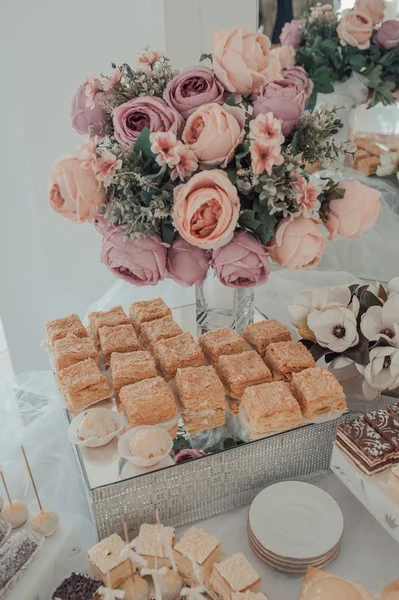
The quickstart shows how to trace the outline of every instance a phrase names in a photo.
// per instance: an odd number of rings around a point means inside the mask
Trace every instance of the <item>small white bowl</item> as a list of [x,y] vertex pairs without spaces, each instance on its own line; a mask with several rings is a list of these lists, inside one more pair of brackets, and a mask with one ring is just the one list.
[[[158,463],[167,456],[168,456],[173,447],[173,440],[169,434],[163,429],[161,427],[148,425],[149,426],[140,426],[131,429],[121,436],[118,442],[118,451],[121,457],[139,467],[147,467],[152,466]],[[132,455],[130,449],[130,445],[133,438],[140,432],[147,430],[156,431],[164,437],[166,451],[162,455],[147,459]]]
[[[123,416],[119,413],[108,408],[93,408],[91,409],[85,410],[74,418],[71,422],[68,428],[68,439],[70,443],[80,446],[94,448],[104,446],[113,440],[123,429],[126,425],[126,422]],[[116,426],[116,430],[101,438],[96,437],[88,438],[83,440],[78,437],[78,430],[84,418],[88,413],[90,414],[95,413],[101,415],[105,415],[113,419]]]

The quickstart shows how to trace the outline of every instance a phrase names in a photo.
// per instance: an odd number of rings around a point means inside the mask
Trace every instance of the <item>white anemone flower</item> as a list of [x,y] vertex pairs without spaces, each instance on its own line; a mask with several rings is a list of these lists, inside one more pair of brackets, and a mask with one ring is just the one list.
[[359,335],[357,329],[356,315],[349,308],[333,303],[311,313],[308,317],[308,325],[315,335],[317,343],[321,346],[329,349],[333,352],[341,353],[350,347],[357,345],[359,341]]
[[320,309],[325,303],[326,289],[316,289],[314,290],[307,290],[302,293],[293,300],[293,304],[287,306],[290,316],[290,320],[293,325],[299,329],[304,324],[306,324],[309,314],[315,309]]
[[388,282],[388,291],[389,297],[396,295],[399,295],[399,277],[395,277]]
[[360,325],[361,331],[366,338],[371,341],[375,341],[382,338],[391,344],[399,346],[399,295],[393,295],[381,306],[371,306],[363,316]]
[[395,389],[399,384],[399,349],[389,346],[379,346],[370,350],[370,358],[369,362],[366,366],[356,365],[359,372],[363,374],[366,382],[370,388],[376,392],[376,398],[380,391]]

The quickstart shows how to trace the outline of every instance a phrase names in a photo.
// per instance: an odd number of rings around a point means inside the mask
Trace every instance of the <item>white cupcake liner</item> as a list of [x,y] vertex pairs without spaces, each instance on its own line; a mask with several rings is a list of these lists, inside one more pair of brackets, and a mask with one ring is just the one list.
[[[111,409],[98,407],[85,410],[77,415],[71,422],[68,428],[68,439],[70,443],[80,446],[94,448],[104,446],[110,442],[119,434],[122,432],[123,428],[127,426],[124,417],[119,413]],[[79,439],[78,434],[78,430],[84,418],[87,413],[96,413],[100,415],[105,415],[111,417],[117,426],[117,430],[101,438],[94,437],[83,440]]]
[[[157,425],[145,425],[143,426],[139,426],[131,429],[122,436],[120,438],[118,442],[118,451],[121,457],[139,467],[149,467],[155,465],[169,455],[173,447],[173,440],[164,428],[160,427]],[[130,444],[132,440],[138,432],[146,430],[153,430],[155,429],[164,435],[167,450],[164,454],[150,459],[145,459],[131,454],[130,449]]]

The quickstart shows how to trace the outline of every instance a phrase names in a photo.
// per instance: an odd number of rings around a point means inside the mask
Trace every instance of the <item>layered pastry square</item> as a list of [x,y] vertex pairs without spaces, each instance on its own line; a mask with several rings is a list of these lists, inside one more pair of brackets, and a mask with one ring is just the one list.
[[[87,557],[91,576],[96,579],[101,579],[107,587],[109,583],[113,587],[119,587],[124,581],[130,577],[131,573],[131,563],[130,559],[122,560],[120,556],[125,547],[125,543],[120,536],[116,534],[112,535],[104,539],[87,552]],[[108,573],[110,581],[108,583]]]
[[278,342],[291,341],[291,336],[290,331],[278,321],[273,319],[267,319],[252,324],[245,327],[243,334],[244,339],[260,354],[263,356],[269,344]]
[[129,316],[136,331],[139,332],[141,328],[142,323],[162,318],[166,316],[172,316],[172,311],[160,297],[159,297],[152,300],[144,301],[138,301],[131,304],[129,310]]
[[225,560],[219,563],[214,563],[211,576],[209,580],[209,586],[212,592],[221,600],[232,600],[233,594],[238,592],[242,593],[247,591],[258,592],[261,584],[261,580],[258,574],[246,558],[243,553],[238,553],[229,557]]
[[77,363],[58,372],[57,375],[58,384],[64,395],[68,408],[72,410],[80,410],[94,403],[111,396],[111,389],[105,376],[100,370],[95,361],[91,358],[82,361]]
[[157,557],[158,568],[165,566],[172,567],[170,557],[175,540],[175,529],[172,527],[167,527],[161,524],[141,524],[136,549],[138,554],[148,561],[150,569],[155,567],[155,557]]
[[315,362],[311,354],[303,344],[290,341],[285,342],[278,342],[269,344],[266,348],[264,355],[264,360],[271,370],[275,380],[281,380],[290,381],[293,373],[299,372],[307,368],[316,367]]
[[224,408],[209,411],[203,414],[196,414],[194,413],[182,415],[183,420],[186,430],[189,435],[193,435],[198,432],[216,428],[224,425],[226,421],[226,417],[225,406]]
[[169,316],[141,323],[140,332],[140,340],[145,347],[152,351],[155,343],[162,339],[169,339],[177,336],[183,333],[183,331],[180,326]]
[[[176,544],[174,548],[174,557],[178,571],[184,583],[189,586],[195,587],[202,583],[206,582],[210,577],[214,563],[221,561],[221,542],[215,537],[208,534],[200,528],[191,527]],[[198,565],[198,573],[200,580],[199,582],[193,568],[193,562]]]
[[136,332],[131,324],[123,324],[110,327],[108,326],[101,327],[99,330],[99,337],[101,350],[106,364],[109,364],[111,353],[116,352],[120,353],[136,351],[141,349]]
[[380,409],[365,415],[365,420],[386,440],[392,444],[396,451],[395,458],[399,461],[399,413],[397,417],[394,416],[395,413],[391,413],[386,409]]
[[130,324],[130,320],[120,305],[110,309],[107,311],[100,311],[89,313],[88,317],[90,325],[97,347],[100,344],[99,331],[102,327],[113,327],[124,324]]
[[225,393],[223,385],[213,366],[199,366],[195,367],[180,368],[177,370],[175,382],[177,392],[182,413],[196,413],[211,410],[224,408],[225,404]]
[[243,413],[252,433],[256,435],[266,432],[277,430],[282,430],[296,427],[301,424],[302,416],[300,407],[297,401],[292,394],[289,384],[285,382],[272,382],[249,387],[244,392],[241,402]]
[[367,422],[362,415],[353,420],[344,423],[339,426],[337,434],[336,443],[337,447],[363,472],[367,475],[372,475],[388,468],[392,463],[393,457],[395,453],[394,448],[391,443],[386,440],[372,427]]
[[207,360],[213,364],[220,356],[225,355],[236,354],[246,351],[247,345],[245,341],[237,332],[230,328],[220,328],[200,335],[199,342],[201,347]]
[[92,358],[99,366],[100,362],[100,357],[98,352],[92,339],[88,337],[79,337],[74,334],[67,334],[65,337],[54,340],[53,349],[56,367],[56,370],[60,370],[87,359]]
[[154,353],[157,365],[160,369],[167,382],[174,378],[178,369],[181,368],[202,366],[204,362],[204,357],[201,349],[199,345],[194,339],[190,333],[186,332],[170,339],[158,341],[154,347]]
[[323,598],[330,598],[336,600],[352,599],[361,600],[373,600],[373,596],[361,585],[344,578],[332,574],[317,568],[309,567],[303,581],[301,592],[299,600],[317,600]]
[[300,405],[304,416],[311,419],[319,415],[325,414],[346,409],[346,398],[341,385],[333,374],[323,367],[307,368],[299,373],[293,373],[291,383],[293,393]]
[[216,370],[225,388],[227,394],[233,398],[240,399],[243,394],[245,389],[250,386],[272,381],[272,376],[269,369],[257,352],[252,350],[238,354],[220,356],[216,363]]
[[77,314],[72,314],[68,316],[49,321],[45,324],[46,341],[52,349],[53,347],[54,341],[65,337],[69,334],[73,334],[80,338],[88,337],[88,333],[82,322]]
[[[150,379],[146,379],[133,384],[122,387],[119,393],[119,398],[126,416],[131,427],[135,427],[143,425],[154,425],[166,422],[177,417],[177,409],[174,396],[165,380],[160,377],[155,377]],[[175,434],[177,429],[176,424],[176,430],[172,427],[170,432],[173,438],[171,431]]]
[[156,368],[154,359],[150,353],[146,351],[135,351],[124,353],[112,352],[110,360],[110,370],[114,389],[115,397],[119,398],[119,392],[122,387],[139,382],[145,379],[150,379],[157,376]]

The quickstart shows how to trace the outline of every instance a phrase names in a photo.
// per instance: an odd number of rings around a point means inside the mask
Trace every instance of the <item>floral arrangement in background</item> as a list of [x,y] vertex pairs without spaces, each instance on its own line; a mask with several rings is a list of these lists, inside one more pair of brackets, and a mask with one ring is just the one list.
[[270,39],[263,35],[237,28],[214,33],[212,54],[201,58],[211,60],[211,66],[194,66],[177,73],[162,52],[146,51],[139,55],[137,68],[113,65],[113,74],[99,78],[88,77],[76,93],[72,105],[72,124],[79,133],[90,136],[74,156],[61,157],[52,167],[49,188],[49,204],[59,214],[77,223],[90,221],[102,236],[102,261],[116,276],[136,285],[155,285],[164,278],[171,278],[182,285],[200,285],[211,267],[222,283],[231,287],[248,287],[264,283],[269,275],[269,259],[289,269],[304,269],[316,265],[322,257],[329,232],[331,240],[338,234],[355,238],[374,225],[380,206],[378,194],[366,187],[346,182],[338,185],[331,180],[314,181],[306,170],[307,165],[326,163],[349,151],[347,143],[338,143],[334,137],[342,124],[335,110],[323,107],[311,113],[304,110],[313,85],[302,68],[293,66],[294,51],[290,48],[271,49]]
[[385,0],[356,0],[354,8],[343,12],[341,16],[337,15],[330,4],[316,5],[307,12],[302,20],[295,20],[285,24],[280,37],[281,44],[296,49],[296,63],[304,68],[314,85],[311,101],[316,101],[317,93],[330,93],[334,91],[334,83],[346,81],[352,77],[364,84],[365,96],[362,100],[371,107],[381,102],[385,105],[390,104],[399,99],[399,20],[384,20]]
[[288,308],[292,322],[302,337],[301,341],[311,351],[316,361],[324,356],[325,360],[344,386],[349,382],[358,381],[359,389],[367,400],[375,400],[382,391],[396,389],[399,385],[399,276],[389,282],[386,288],[379,284],[374,285],[363,285],[337,286],[327,289],[318,289],[304,292],[298,296]]

